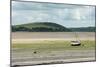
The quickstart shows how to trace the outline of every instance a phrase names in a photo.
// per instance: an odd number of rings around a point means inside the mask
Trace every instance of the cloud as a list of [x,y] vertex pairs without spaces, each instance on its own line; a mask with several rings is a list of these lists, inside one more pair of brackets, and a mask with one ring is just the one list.
[[90,20],[94,20],[95,18],[95,8],[90,6],[86,6],[82,8],[77,8],[73,10],[70,11],[72,11],[71,14],[72,19],[78,21]]
[[[89,26],[87,25],[94,25],[95,21],[95,7],[93,6],[83,6],[73,5],[61,4],[47,3],[31,2],[12,2],[12,20],[13,22],[11,23],[16,24],[20,24],[24,23],[37,22],[46,21],[53,22],[61,24],[65,26],[70,26],[68,27],[73,26],[75,25],[75,24],[76,23],[76,25],[77,26],[84,25],[84,23],[88,23],[85,25]],[[76,22],[79,22],[77,23]]]

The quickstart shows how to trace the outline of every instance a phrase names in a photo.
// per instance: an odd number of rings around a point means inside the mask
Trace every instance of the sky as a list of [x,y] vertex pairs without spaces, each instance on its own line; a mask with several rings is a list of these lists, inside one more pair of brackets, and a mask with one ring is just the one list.
[[32,2],[26,2],[16,1],[12,1],[12,25],[16,25],[29,23],[40,22],[51,22],[56,23],[62,25],[66,27],[84,27],[95,26],[95,6],[89,6],[77,5],[65,4],[49,3]]

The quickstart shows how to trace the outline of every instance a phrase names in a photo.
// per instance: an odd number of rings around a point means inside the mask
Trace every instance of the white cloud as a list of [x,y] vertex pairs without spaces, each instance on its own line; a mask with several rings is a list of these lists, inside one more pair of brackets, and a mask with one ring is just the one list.
[[80,15],[82,15],[80,11],[81,10],[76,9],[73,14],[73,18],[76,20],[81,20],[82,18],[82,16]]
[[[47,21],[51,22],[60,23],[63,25],[65,25],[65,23],[69,25],[73,24],[74,21],[74,23],[76,22],[82,22],[83,24],[83,21],[87,23],[88,24],[93,24],[96,22],[90,22],[96,19],[94,19],[95,17],[95,8],[91,6],[79,6],[69,5],[55,4],[57,5],[53,4],[51,4],[47,5],[49,4],[38,3],[32,2],[34,3],[22,3],[24,2],[18,3],[14,2],[12,8],[13,6],[12,12],[12,16],[13,24],[19,24],[23,23],[36,22]],[[81,23],[79,24],[82,25]],[[57,6],[58,5],[60,6]]]

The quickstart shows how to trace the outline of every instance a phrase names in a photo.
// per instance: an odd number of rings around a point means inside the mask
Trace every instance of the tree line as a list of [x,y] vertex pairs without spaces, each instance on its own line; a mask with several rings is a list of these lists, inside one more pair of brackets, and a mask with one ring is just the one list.
[[34,27],[30,28],[22,26],[16,27],[12,26],[12,32],[21,31],[36,32],[65,32],[63,31],[71,32],[71,30],[66,28],[55,28],[51,27],[53,28],[45,27]]

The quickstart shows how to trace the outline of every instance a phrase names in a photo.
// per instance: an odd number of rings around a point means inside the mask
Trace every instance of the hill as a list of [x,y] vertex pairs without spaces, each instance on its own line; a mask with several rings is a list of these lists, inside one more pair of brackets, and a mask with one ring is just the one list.
[[73,31],[78,32],[95,32],[96,31],[96,27],[80,27],[78,28],[69,28]]
[[26,24],[16,25],[12,26],[12,32],[19,31],[23,31],[36,32],[71,32],[71,30],[59,24],[50,22],[36,22],[34,23],[30,23]]

